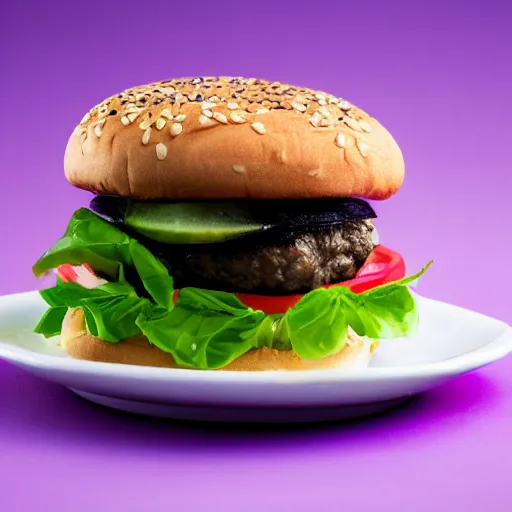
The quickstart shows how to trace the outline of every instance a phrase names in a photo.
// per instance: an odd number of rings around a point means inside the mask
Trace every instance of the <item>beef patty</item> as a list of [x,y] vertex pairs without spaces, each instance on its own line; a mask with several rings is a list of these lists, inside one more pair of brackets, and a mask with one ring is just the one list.
[[353,278],[375,246],[372,240],[373,224],[371,220],[350,221],[337,226],[321,228],[314,231],[272,237],[272,243],[263,243],[249,237],[244,241],[182,246],[159,246],[157,255],[166,263],[175,281],[176,288],[191,286],[230,292],[242,292],[272,295],[302,293],[329,283],[344,281]]

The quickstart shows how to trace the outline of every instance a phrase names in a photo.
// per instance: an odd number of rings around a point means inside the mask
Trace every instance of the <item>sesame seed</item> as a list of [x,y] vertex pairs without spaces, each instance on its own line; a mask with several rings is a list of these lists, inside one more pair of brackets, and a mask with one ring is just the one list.
[[158,118],[155,124],[157,130],[161,130],[165,127],[166,123],[166,121],[164,118],[160,117],[161,118]]
[[236,112],[232,112],[231,114],[230,112],[230,118],[234,123],[241,124],[246,122],[246,118],[241,114]]
[[263,108],[264,109],[260,109],[256,110],[255,114],[261,114],[268,113],[269,111],[269,109]]
[[369,124],[366,121],[362,120],[360,122],[359,120],[359,125],[362,130],[368,133],[372,132],[371,131],[371,128]]
[[227,117],[223,114],[219,112],[215,112],[214,114],[213,112],[213,118],[220,123],[224,124],[228,124],[228,122]]
[[335,140],[335,144],[340,148],[345,146],[345,135],[342,133],[338,133],[336,136]]
[[181,123],[173,123],[171,126],[170,131],[172,136],[177,136],[182,133],[183,129],[183,127]]
[[238,103],[234,102],[228,102],[227,104],[227,108],[231,110],[235,110],[239,108]]
[[139,113],[140,109],[134,105],[130,106],[125,110],[125,113],[129,114],[130,113]]
[[320,121],[320,126],[323,127],[327,127],[331,126],[332,122],[330,121],[332,120],[326,119],[325,118]]
[[313,177],[318,175],[320,171],[318,170],[320,169],[314,169],[316,170],[312,170],[308,172],[308,175]]
[[203,110],[207,110],[216,107],[216,104],[208,101],[203,101],[201,105],[201,109]]
[[330,111],[326,108],[328,107],[323,106],[318,109],[318,112],[322,117],[327,118],[331,116]]
[[151,135],[152,129],[153,128],[149,127],[144,131],[142,138],[142,143],[143,145],[147,145],[149,142],[150,137]]
[[151,126],[152,125],[152,121],[148,119],[145,119],[139,124],[139,128],[143,130],[145,130]]
[[166,158],[167,154],[167,147],[162,143],[158,143],[156,146],[156,153],[158,160],[163,160]]
[[134,122],[137,117],[138,117],[139,113],[135,113],[133,112],[126,115],[126,116],[130,122],[130,123]]
[[368,144],[365,143],[361,141],[357,141],[356,143],[358,148],[360,152],[363,157],[367,157],[368,153]]
[[243,165],[233,165],[232,168],[236,173],[240,174],[244,174],[246,170],[246,167]]
[[80,124],[85,124],[88,120],[89,122],[90,117],[90,113],[88,111],[84,116],[80,122]]
[[100,124],[96,124],[94,128],[94,132],[97,137],[99,138],[102,134],[102,126]]
[[327,105],[327,101],[322,99],[323,100],[319,100],[318,103],[319,105],[323,106]]
[[186,119],[187,115],[185,114],[180,114],[174,118],[174,121],[178,123],[181,123]]
[[205,126],[214,124],[214,121],[206,116],[205,115],[201,115],[199,118],[199,121],[201,125]]
[[266,132],[265,126],[260,122],[255,122],[251,124],[251,128],[256,132],[259,134],[265,134]]
[[357,131],[361,131],[360,125],[359,124],[356,120],[347,116],[343,118],[343,122],[348,126],[354,130]]
[[191,344],[191,348],[194,352],[197,348],[197,345],[194,343]]
[[292,105],[292,107],[296,110],[300,112],[304,112],[307,110],[305,106],[302,104],[297,102],[293,102]]
[[168,120],[172,120],[173,118],[173,116],[171,112],[167,109],[164,109],[160,112],[160,116]]
[[326,99],[326,96],[325,95],[321,93],[317,93],[316,96],[317,99],[321,101]]
[[135,97],[137,101],[139,101],[146,98],[145,94],[141,93],[137,93]]
[[103,127],[106,122],[106,119],[99,119],[101,120],[97,121],[96,125],[102,127]]
[[212,96],[208,98],[210,102],[216,102],[220,101],[219,97],[215,95],[213,96]]
[[122,124],[126,126],[130,124],[131,124],[131,122],[127,116],[123,116],[121,119]]
[[211,110],[205,109],[207,110],[202,110],[202,115],[207,116],[205,117],[212,118],[213,116],[213,112]]
[[322,118],[321,114],[317,111],[311,116],[309,120],[312,125],[316,127],[320,126],[319,125],[322,120]]
[[338,107],[343,110],[348,110],[351,108],[351,104],[348,101],[344,100],[340,100],[339,104],[338,102]]

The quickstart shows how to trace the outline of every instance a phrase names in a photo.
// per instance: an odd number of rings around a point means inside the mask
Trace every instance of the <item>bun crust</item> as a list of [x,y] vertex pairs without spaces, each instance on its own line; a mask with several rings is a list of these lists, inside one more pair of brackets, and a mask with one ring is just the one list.
[[69,139],[65,154],[65,174],[71,184],[98,194],[125,196],[137,199],[162,199],[175,200],[219,198],[248,198],[261,199],[342,197],[349,196],[380,200],[387,199],[399,190],[404,180],[404,161],[399,147],[391,135],[376,119],[344,100],[324,92],[255,79],[209,77],[171,80],[133,88],[106,99],[88,112]]
[[[87,333],[84,314],[81,309],[69,309],[64,320],[61,337],[61,345],[65,352],[73,358],[101,362],[172,368],[179,368],[171,355],[150,344],[144,336],[138,336],[115,343],[109,343]],[[257,349],[241,356],[225,367],[220,371],[256,371],[289,370],[336,369],[344,370],[367,367],[371,356],[371,349],[368,342],[354,334],[349,334],[346,346],[338,353],[318,361],[307,361],[302,359],[293,352],[285,352],[267,348]]]

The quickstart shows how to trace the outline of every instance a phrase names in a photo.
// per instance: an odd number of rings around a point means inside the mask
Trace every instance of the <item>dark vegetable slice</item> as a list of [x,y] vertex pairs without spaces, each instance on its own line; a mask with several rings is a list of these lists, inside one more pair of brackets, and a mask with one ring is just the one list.
[[91,209],[114,224],[124,225],[148,238],[162,243],[180,244],[216,243],[257,234],[264,231],[299,232],[304,229],[312,229],[333,226],[356,220],[376,218],[376,214],[370,205],[364,200],[352,198],[299,200],[244,200],[222,201],[168,202],[134,201],[129,199],[106,196],[98,196],[91,201]]
[[95,196],[90,203],[90,209],[113,224],[120,225],[124,224],[126,208],[127,208],[129,201],[128,199],[110,196]]

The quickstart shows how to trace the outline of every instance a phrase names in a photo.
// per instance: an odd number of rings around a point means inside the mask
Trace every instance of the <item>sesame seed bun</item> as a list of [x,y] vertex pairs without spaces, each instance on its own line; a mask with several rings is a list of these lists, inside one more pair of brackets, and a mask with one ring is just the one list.
[[377,200],[387,199],[399,190],[404,178],[404,162],[399,146],[387,130],[375,119],[362,110],[328,93],[263,80],[213,77],[170,80],[133,88],[106,99],[87,113],[70,138],[65,152],[65,175],[72,185],[97,193],[144,199],[167,199],[250,198],[261,199],[338,197],[351,196]]
[[[76,359],[113,363],[146,366],[173,368],[180,368],[171,355],[150,344],[146,338],[141,335],[115,343],[106,342],[88,333],[86,327],[84,314],[82,309],[69,309],[64,320],[61,335],[61,346],[68,355]],[[243,355],[220,370],[227,371],[311,370],[316,369],[346,370],[367,367],[370,360],[372,349],[369,341],[358,336],[354,333],[349,333],[346,346],[339,352],[322,360],[308,361],[302,359],[292,351],[279,351],[268,348],[257,349]]]

